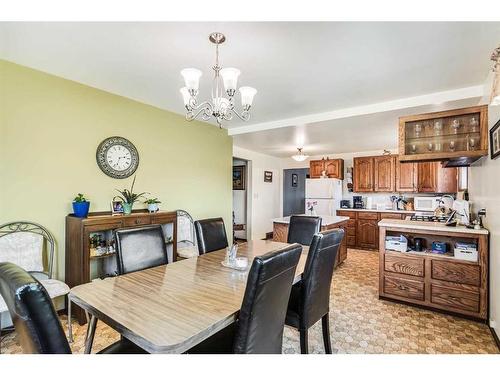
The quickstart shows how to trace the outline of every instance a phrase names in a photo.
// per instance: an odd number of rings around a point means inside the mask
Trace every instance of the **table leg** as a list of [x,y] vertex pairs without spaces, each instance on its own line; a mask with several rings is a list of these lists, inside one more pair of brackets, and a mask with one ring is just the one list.
[[92,315],[90,320],[88,324],[85,345],[85,349],[84,354],[90,354],[92,348],[97,322],[98,319],[94,316]]

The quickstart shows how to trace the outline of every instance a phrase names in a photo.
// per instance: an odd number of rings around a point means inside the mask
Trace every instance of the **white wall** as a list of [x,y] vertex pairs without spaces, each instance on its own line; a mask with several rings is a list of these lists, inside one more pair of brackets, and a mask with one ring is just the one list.
[[[500,157],[492,161],[488,155],[470,168],[469,185],[470,195],[473,202],[472,210],[475,214],[481,208],[486,208],[487,212],[485,223],[490,232],[490,326],[494,328],[498,336],[500,336],[500,186],[499,182],[500,172]],[[500,120],[500,106],[489,106],[489,128],[491,128],[496,122]]]
[[[233,157],[243,159],[248,161],[248,169],[249,173],[248,180],[249,196],[250,198],[247,203],[247,209],[250,213],[252,218],[251,222],[247,223],[249,227],[250,239],[259,239],[264,238],[266,233],[272,231],[272,219],[276,218],[281,216],[282,196],[281,197],[282,177],[281,159],[260,153],[233,146]],[[272,183],[268,183],[264,182],[264,171],[269,171],[273,172],[273,179]]]

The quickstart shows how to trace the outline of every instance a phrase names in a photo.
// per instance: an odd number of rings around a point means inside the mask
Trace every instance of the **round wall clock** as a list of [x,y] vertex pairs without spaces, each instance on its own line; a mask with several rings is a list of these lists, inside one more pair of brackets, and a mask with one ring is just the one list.
[[96,152],[96,157],[97,163],[101,170],[107,175],[113,178],[121,179],[129,177],[138,169],[139,159],[138,151],[132,143],[123,137],[113,136],[102,141],[99,145]]

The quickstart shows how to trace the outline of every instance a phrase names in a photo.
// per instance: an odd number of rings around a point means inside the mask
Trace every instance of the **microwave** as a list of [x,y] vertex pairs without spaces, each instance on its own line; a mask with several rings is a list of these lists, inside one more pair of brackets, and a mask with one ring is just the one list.
[[437,207],[438,209],[439,204],[443,197],[439,196],[425,196],[423,197],[414,197],[414,210],[417,211],[426,211],[433,212]]

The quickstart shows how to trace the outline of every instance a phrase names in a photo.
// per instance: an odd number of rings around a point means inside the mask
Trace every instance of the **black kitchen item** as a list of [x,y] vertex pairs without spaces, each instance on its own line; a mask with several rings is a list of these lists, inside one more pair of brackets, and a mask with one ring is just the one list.
[[362,196],[353,196],[353,208],[358,209],[363,209],[364,207]]
[[351,208],[351,202],[348,200],[341,200],[340,205],[341,208]]
[[414,238],[414,245],[415,251],[421,252],[422,250],[423,252],[423,247],[424,239],[420,238]]

